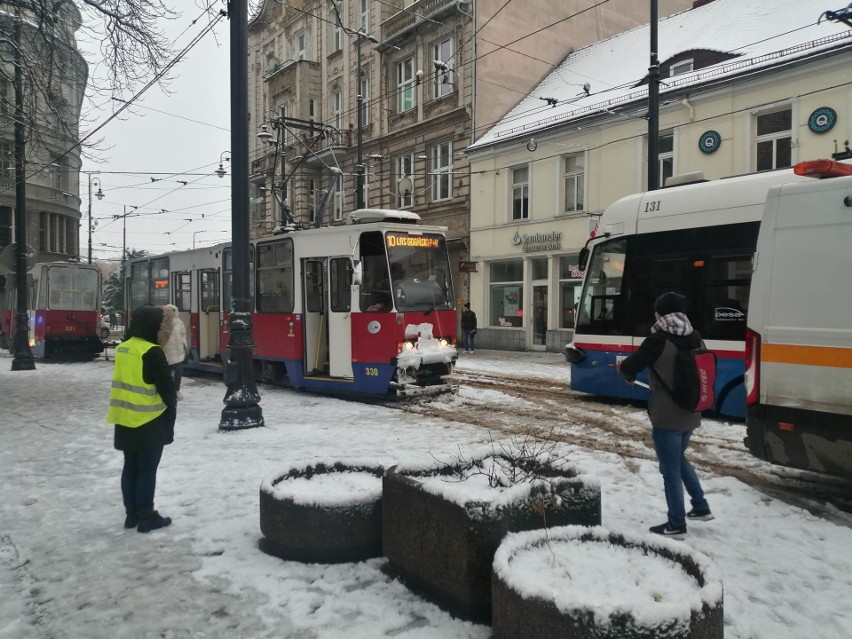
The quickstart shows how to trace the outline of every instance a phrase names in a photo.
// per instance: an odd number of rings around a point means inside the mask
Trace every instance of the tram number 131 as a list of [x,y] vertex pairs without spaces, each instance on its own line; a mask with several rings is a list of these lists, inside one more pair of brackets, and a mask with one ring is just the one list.
[[658,200],[646,202],[644,208],[644,212],[653,212],[661,210],[661,201]]

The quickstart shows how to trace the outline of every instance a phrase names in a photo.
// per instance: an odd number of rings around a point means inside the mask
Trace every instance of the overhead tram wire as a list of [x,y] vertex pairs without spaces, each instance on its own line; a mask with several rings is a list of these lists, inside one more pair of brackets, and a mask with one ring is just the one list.
[[[124,104],[103,122],[71,146],[53,158],[51,162],[36,168],[33,172],[24,175],[21,179],[26,181],[46,170],[56,162],[66,156],[96,134],[131,105],[170,71],[188,52],[194,48],[207,33],[211,32],[213,28],[224,16],[218,13],[216,18],[212,21],[182,50],[158,73]],[[0,193],[8,191],[14,184],[0,190]],[[202,13],[209,13],[207,9]],[[16,179],[15,184],[20,180]]]

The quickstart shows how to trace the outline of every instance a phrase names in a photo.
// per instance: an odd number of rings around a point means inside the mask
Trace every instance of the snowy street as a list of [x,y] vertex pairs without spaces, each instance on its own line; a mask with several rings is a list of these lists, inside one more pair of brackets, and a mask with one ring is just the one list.
[[[520,436],[550,436],[582,471],[599,479],[603,495],[603,527],[638,534],[665,520],[665,499],[650,440],[650,425],[642,408],[602,402],[571,392],[565,358],[558,354],[481,351],[460,358],[457,374],[461,394],[391,405],[351,402],[260,386],[265,428],[231,432],[218,432],[224,386],[214,377],[184,377],[174,444],[166,448],[159,471],[156,507],[175,521],[171,527],[144,535],[124,528],[119,481],[122,457],[112,446],[113,427],[104,423],[113,363],[57,364],[38,362],[36,371],[12,372],[10,355],[0,354],[0,483],[0,639],[135,638],[325,638],[486,639],[491,628],[460,621],[416,596],[382,572],[383,558],[355,564],[314,565],[283,561],[259,552],[258,489],[264,477],[303,464],[344,460],[378,460],[384,463],[449,459],[468,446]],[[852,515],[832,505],[850,499],[850,483],[770,466],[750,456],[742,444],[745,425],[707,419],[694,437],[691,452],[716,520],[690,524],[686,544],[710,557],[722,572],[726,639],[846,638],[852,625]]]

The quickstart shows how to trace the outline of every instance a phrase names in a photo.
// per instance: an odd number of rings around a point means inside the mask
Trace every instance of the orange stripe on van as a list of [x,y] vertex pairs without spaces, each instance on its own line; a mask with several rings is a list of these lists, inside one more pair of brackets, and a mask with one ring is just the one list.
[[845,368],[852,368],[852,349],[846,348],[772,344],[761,344],[760,351],[762,361],[785,364],[793,364]]

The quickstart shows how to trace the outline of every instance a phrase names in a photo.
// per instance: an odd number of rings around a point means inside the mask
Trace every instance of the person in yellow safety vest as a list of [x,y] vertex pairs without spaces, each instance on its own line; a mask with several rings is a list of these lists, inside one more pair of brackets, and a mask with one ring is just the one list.
[[157,335],[164,318],[163,309],[146,305],[134,310],[124,341],[116,347],[114,372],[106,421],[115,425],[114,447],[124,453],[124,462],[121,478],[121,488],[126,515],[124,528],[135,528],[142,533],[171,525],[171,518],[160,515],[153,507],[157,472],[164,446],[173,442],[176,413],[176,392],[172,375],[162,348],[157,343]]

